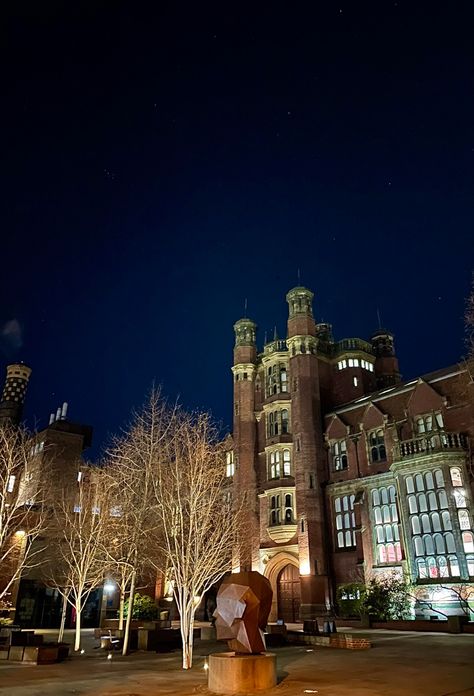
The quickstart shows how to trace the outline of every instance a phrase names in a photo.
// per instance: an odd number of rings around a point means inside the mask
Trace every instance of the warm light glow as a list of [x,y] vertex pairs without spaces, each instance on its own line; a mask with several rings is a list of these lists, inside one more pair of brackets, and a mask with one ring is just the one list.
[[112,653],[109,653],[107,656],[108,661],[109,660],[112,660]]
[[106,593],[110,593],[115,591],[116,587],[113,583],[110,582],[106,582],[103,588]]
[[203,669],[207,671],[209,668],[209,666],[207,662],[205,662],[203,668]]
[[19,537],[24,537],[26,534],[27,533],[23,530],[19,530],[15,532],[15,535]]
[[310,564],[309,560],[304,560],[300,561],[300,575],[305,576],[309,575],[310,573]]

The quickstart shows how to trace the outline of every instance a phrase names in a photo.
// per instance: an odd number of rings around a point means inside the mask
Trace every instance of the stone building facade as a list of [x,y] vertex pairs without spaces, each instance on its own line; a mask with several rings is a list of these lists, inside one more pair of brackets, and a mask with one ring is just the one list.
[[314,321],[312,291],[298,286],[286,295],[289,311],[286,341],[275,338],[257,352],[256,324],[246,317],[236,322],[233,372],[234,396],[233,449],[227,452],[227,471],[237,492],[245,497],[251,527],[238,565],[242,569],[257,569],[270,579],[274,592],[271,620],[282,618],[288,621],[314,617],[334,606],[338,585],[367,581],[379,573],[405,574],[435,604],[446,606],[446,582],[456,588],[474,583],[474,533],[472,510],[472,448],[474,436],[474,384],[468,364],[461,364],[406,382],[401,381],[392,333],[379,328],[368,341],[357,338],[334,341],[331,325]]

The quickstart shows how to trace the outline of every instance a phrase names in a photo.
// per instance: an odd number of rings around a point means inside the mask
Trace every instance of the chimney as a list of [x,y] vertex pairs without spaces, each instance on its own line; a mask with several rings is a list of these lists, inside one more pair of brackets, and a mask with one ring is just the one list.
[[61,417],[62,420],[65,420],[66,418],[68,407],[68,403],[66,402],[64,402],[62,406]]

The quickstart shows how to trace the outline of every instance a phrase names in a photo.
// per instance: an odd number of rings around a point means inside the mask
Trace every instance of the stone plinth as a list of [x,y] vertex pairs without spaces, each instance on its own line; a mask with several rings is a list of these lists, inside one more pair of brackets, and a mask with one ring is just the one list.
[[233,652],[215,653],[209,656],[208,687],[213,692],[225,694],[237,694],[243,692],[260,691],[274,687],[277,683],[276,660],[276,655],[271,653],[253,654],[237,654]]
[[214,641],[217,639],[216,634],[216,630],[214,626],[204,626],[202,627],[201,628],[201,632],[200,636],[201,640],[206,641]]

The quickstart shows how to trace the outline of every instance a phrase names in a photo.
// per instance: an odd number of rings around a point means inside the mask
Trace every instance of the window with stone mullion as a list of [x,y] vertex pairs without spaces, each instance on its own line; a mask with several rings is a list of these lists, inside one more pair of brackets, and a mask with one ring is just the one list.
[[[463,572],[465,546],[463,554],[456,541],[458,519],[453,518],[453,510],[463,508],[464,496],[456,496],[462,482],[460,470],[456,468],[451,468],[452,494],[446,487],[443,471],[439,469],[422,472],[405,477],[405,484],[409,517],[409,532],[411,536],[412,551],[417,577],[422,580],[426,579],[459,578]],[[474,572],[474,556],[469,572]],[[466,563],[469,567],[470,560],[466,555]]]
[[346,495],[334,498],[335,529],[336,531],[336,549],[354,548],[356,546],[355,527],[356,527],[355,520],[354,505],[355,495]]
[[402,555],[400,538],[399,519],[396,497],[396,493],[395,486],[391,485],[372,489],[371,494],[372,516],[374,531],[375,555],[377,564],[398,563],[402,560]]

